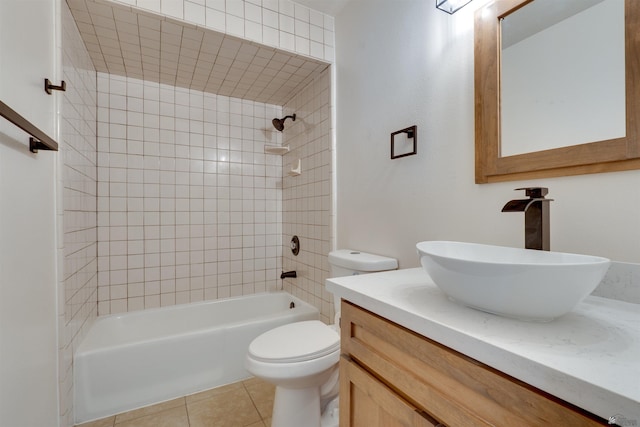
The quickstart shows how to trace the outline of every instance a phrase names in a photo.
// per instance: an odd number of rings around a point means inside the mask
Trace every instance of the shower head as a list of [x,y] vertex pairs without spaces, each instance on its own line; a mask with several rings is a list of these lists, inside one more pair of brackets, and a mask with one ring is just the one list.
[[271,121],[275,129],[279,131],[283,131],[284,127],[284,123],[287,118],[291,118],[293,122],[294,121],[296,120],[296,114],[292,114],[294,115],[288,115],[281,119],[275,118]]

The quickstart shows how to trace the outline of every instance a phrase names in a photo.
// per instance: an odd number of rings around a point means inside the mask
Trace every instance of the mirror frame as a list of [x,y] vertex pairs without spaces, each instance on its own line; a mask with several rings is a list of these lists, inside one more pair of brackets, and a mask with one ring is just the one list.
[[640,169],[640,120],[638,116],[640,109],[640,38],[640,0],[625,0],[625,75],[626,133],[625,137],[503,157],[500,156],[500,49],[500,20],[534,0],[495,0],[476,11],[474,32],[475,78],[475,183],[486,183],[618,171]]

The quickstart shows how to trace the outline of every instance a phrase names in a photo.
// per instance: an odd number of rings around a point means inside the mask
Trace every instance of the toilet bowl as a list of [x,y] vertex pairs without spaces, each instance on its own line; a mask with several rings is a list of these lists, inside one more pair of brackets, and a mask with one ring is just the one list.
[[[245,360],[245,368],[255,376],[275,385],[276,389],[272,418],[272,427],[338,427],[338,364],[340,356],[340,338],[338,328],[315,320],[287,324],[263,333],[250,343]],[[330,277],[360,274],[396,269],[398,262],[394,259],[350,250],[340,250],[329,253]],[[339,301],[335,301],[336,313],[339,313]]]
[[288,324],[273,329],[259,336],[250,344],[245,364],[246,369],[257,377],[276,385],[276,391],[272,416],[272,426],[285,427],[320,426],[321,410],[321,400],[336,397],[337,389],[333,396],[322,396],[321,388],[335,375],[337,383],[337,370],[340,353],[340,342],[338,332],[319,321],[314,320]]

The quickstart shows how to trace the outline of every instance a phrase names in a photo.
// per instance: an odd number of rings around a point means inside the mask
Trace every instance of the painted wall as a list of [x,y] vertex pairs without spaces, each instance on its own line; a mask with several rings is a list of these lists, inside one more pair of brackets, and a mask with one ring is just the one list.
[[62,103],[59,116],[60,130],[58,161],[58,202],[57,206],[59,234],[58,247],[58,324],[60,419],[60,426],[73,426],[73,353],[97,316],[97,152],[96,126],[97,108],[96,72],[66,3],[61,1],[62,38],[61,43],[63,79],[68,88],[61,96]]
[[[0,118],[0,426],[57,426],[58,422],[56,306],[56,165],[58,153],[42,151],[36,155],[28,150],[29,136],[5,120]],[[55,81],[59,76],[56,69],[56,2],[48,0],[0,1],[0,100],[25,117],[53,138],[57,139],[56,115],[57,95],[49,96],[42,90],[45,76]]]
[[[512,189],[534,185],[549,187],[551,199],[551,249],[605,256],[617,261],[640,262],[640,171],[634,171],[483,185],[474,185],[473,12],[485,2],[475,1],[451,16],[435,9],[433,3],[420,0],[369,0],[350,2],[336,18],[337,104],[337,245],[397,257],[402,268],[419,266],[414,244],[424,240],[459,240],[522,247],[524,240],[524,219],[522,214],[500,212],[504,203],[523,194]],[[418,155],[396,160],[389,160],[389,133],[414,124],[418,125]]]
[[[332,121],[330,116],[331,102],[331,69],[327,68],[318,78],[285,104],[283,115],[296,114],[296,121],[287,120],[282,134],[285,145],[290,147],[291,151],[283,156],[282,166],[283,244],[282,248],[283,266],[284,271],[297,270],[297,278],[284,280],[284,289],[317,307],[320,311],[322,321],[333,324],[333,295],[325,290],[324,282],[328,275],[327,253],[332,249],[332,226],[330,222],[332,206],[332,141],[331,137]],[[295,257],[289,247],[291,239],[296,234],[300,240],[300,253]],[[297,165],[300,159],[301,175],[289,176],[291,169]]]

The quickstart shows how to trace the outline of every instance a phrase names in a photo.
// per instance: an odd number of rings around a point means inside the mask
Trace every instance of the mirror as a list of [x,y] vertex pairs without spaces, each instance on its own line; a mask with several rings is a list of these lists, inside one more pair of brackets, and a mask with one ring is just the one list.
[[[476,12],[475,35],[476,183],[482,183],[612,171],[640,168],[640,145],[635,100],[636,87],[640,88],[640,67],[638,63],[639,41],[630,36],[640,31],[640,6],[632,0],[578,0],[577,10],[566,9],[571,1],[521,0],[496,0]],[[553,46],[543,45],[545,38],[554,40]],[[547,72],[552,79],[539,80]],[[524,74],[535,67],[535,73],[528,75]]]
[[535,0],[501,20],[500,84],[501,90],[501,156],[506,156],[616,138],[625,137],[624,32],[624,2],[620,0]]

